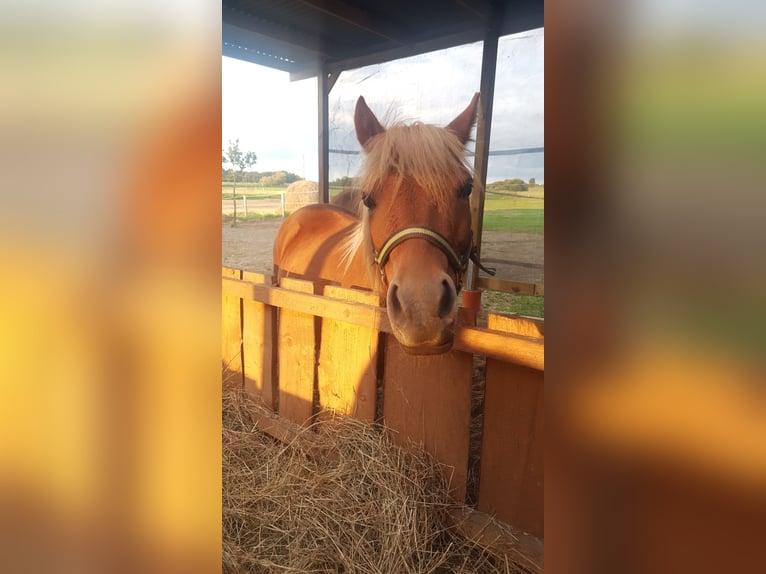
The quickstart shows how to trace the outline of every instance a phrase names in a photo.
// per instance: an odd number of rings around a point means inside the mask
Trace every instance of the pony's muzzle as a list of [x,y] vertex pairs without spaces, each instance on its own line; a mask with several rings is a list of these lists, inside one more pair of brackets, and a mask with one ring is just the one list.
[[404,280],[394,279],[390,282],[387,295],[387,311],[394,335],[407,351],[416,354],[432,354],[446,352],[451,348],[457,312],[457,294],[452,278],[444,273],[434,279],[426,281],[415,279]]

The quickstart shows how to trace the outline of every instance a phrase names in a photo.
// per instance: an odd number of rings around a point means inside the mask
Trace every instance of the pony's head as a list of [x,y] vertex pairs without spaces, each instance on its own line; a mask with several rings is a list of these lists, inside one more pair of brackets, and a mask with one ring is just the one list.
[[472,188],[472,175],[465,159],[465,144],[469,139],[476,118],[479,94],[477,92],[466,109],[444,128],[418,123],[409,125],[397,124],[384,128],[360,96],[355,111],[356,134],[366,156],[359,182],[365,208],[357,236],[357,247],[364,243],[381,292],[385,297],[388,315],[395,336],[405,349],[414,354],[433,354],[448,351],[452,346],[457,310],[457,296],[472,247],[469,195]]

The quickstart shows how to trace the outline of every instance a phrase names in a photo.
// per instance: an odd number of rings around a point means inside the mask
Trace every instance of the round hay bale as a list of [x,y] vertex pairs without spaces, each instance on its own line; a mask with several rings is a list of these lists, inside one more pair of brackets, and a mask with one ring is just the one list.
[[318,202],[318,186],[317,182],[305,180],[299,180],[289,185],[286,190],[285,195],[285,210],[292,213],[301,207]]

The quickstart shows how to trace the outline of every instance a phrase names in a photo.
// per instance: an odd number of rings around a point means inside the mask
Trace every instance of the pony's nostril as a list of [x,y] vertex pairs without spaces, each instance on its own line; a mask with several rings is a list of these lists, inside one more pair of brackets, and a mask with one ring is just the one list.
[[446,279],[442,281],[442,293],[439,304],[439,317],[443,319],[449,315],[453,311],[455,303],[455,292],[449,282]]
[[397,315],[402,314],[402,308],[401,303],[398,297],[398,286],[396,283],[392,283],[389,288],[388,299],[388,306],[390,311]]

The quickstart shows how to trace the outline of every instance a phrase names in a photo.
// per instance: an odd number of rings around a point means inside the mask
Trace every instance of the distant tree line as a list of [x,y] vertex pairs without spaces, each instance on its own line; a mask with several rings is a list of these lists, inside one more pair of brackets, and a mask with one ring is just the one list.
[[[289,184],[304,178],[293,173],[282,171],[267,171],[263,172],[253,171],[245,171],[238,174],[237,179],[237,183],[250,183],[269,187]],[[227,183],[233,183],[236,170],[223,168],[222,171],[222,182]]]
[[538,187],[535,178],[530,178],[528,183],[519,178],[514,178],[512,179],[507,179],[490,183],[486,187],[486,191],[495,193],[508,192],[527,191],[531,188]]
[[354,185],[355,178],[351,177],[346,176],[335,179],[329,183],[333,187],[352,188]]

